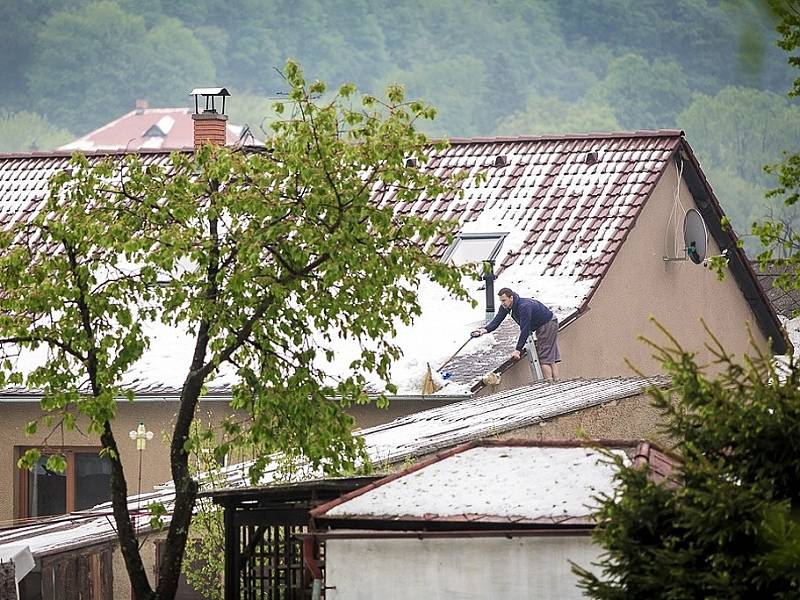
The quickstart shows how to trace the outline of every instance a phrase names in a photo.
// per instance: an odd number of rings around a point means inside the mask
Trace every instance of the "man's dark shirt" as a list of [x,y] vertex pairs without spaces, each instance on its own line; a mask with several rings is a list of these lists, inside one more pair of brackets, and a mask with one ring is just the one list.
[[513,303],[510,311],[501,305],[496,315],[491,322],[484,326],[487,332],[495,331],[510,312],[512,317],[518,324],[520,328],[520,336],[515,350],[522,351],[531,333],[554,318],[550,309],[537,300],[528,298],[520,298],[516,292],[513,296]]

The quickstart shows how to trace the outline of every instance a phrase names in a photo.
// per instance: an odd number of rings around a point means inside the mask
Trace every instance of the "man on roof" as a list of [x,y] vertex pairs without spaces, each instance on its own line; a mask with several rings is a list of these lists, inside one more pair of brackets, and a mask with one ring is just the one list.
[[531,335],[534,331],[536,335],[535,345],[544,378],[552,380],[559,376],[557,363],[561,361],[557,343],[558,322],[550,309],[539,301],[531,298],[522,298],[508,288],[501,288],[498,293],[501,305],[496,316],[485,326],[472,332],[472,337],[479,337],[496,329],[509,313],[520,327],[520,335],[515,349],[511,355],[511,359],[516,361],[520,359],[522,349],[528,344]]

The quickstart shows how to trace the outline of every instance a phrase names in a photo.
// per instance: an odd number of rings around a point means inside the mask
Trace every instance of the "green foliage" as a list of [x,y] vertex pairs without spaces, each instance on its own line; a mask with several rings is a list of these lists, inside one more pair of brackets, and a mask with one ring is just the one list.
[[793,358],[783,376],[778,376],[772,357],[762,355],[738,360],[727,354],[713,337],[708,347],[716,358],[710,366],[698,365],[694,353],[684,350],[671,336],[665,346],[651,344],[674,384],[671,390],[652,390],[654,403],[663,415],[665,432],[674,440],[683,464],[671,484],[649,481],[646,470],[617,463],[617,494],[600,498],[599,523],[593,537],[605,552],[597,564],[603,572],[599,577],[577,566],[582,585],[593,598],[795,598],[800,592],[800,572],[797,567],[800,556],[800,522],[796,513],[800,496],[800,370]]
[[677,119],[679,126],[687,132],[687,137],[703,163],[716,168],[726,167],[742,179],[762,185],[770,185],[773,181],[763,173],[763,165],[780,159],[780,149],[792,145],[800,136],[800,107],[789,104],[786,99],[774,93],[744,88],[729,87],[722,90],[713,97],[700,95],[694,97],[690,106]]
[[29,112],[19,112],[17,113],[0,113],[0,152],[23,152],[52,150],[72,140],[74,136],[67,131],[53,126],[40,116]]
[[[800,218],[797,211],[800,194],[800,154],[797,150],[797,135],[785,142],[782,162],[765,167],[765,171],[777,178],[778,186],[770,191],[768,195],[772,200],[783,200],[784,210],[778,215],[773,214],[768,218],[753,224],[751,231],[761,242],[763,250],[758,256],[760,267],[777,266],[782,272],[775,282],[777,286],[787,290],[800,289],[800,239],[797,229]],[[782,37],[778,44],[788,53],[796,52],[800,45],[800,7],[795,3],[768,2],[779,19],[777,28]],[[796,78],[788,95],[797,96],[800,92],[800,78]],[[793,67],[800,67],[800,59],[795,55],[790,55],[789,62]]]
[[110,0],[102,0],[81,6],[78,10],[66,9],[52,14],[38,31],[35,55],[27,72],[28,88],[34,106],[50,120],[77,131],[90,122],[96,126],[111,120],[133,108],[136,98],[150,98],[153,102],[186,104],[186,93],[200,82],[215,79],[215,71],[209,51],[177,20],[165,20],[151,28],[146,27],[145,18],[127,12]]
[[[355,88],[346,86],[326,100],[315,100],[323,84],[307,84],[299,65],[289,61],[284,71],[289,91],[283,118],[272,124],[273,133],[262,152],[248,153],[208,145],[191,155],[173,154],[168,166],[147,166],[134,156],[93,163],[80,156],[50,182],[49,196],[35,216],[0,234],[5,251],[0,258],[0,339],[7,354],[42,349],[36,369],[21,372],[8,360],[0,384],[15,382],[43,391],[42,409],[70,426],[70,415],[82,414],[112,458],[112,502],[123,553],[137,597],[170,598],[177,580],[198,485],[189,472],[188,453],[195,445],[189,428],[205,383],[224,367],[238,374],[231,404],[238,416],[224,423],[218,454],[245,447],[257,457],[249,474],[257,482],[275,452],[324,473],[348,471],[365,460],[362,440],[351,435],[352,421],[341,406],[370,401],[363,389],[370,373],[389,384],[390,365],[401,351],[391,342],[397,322],[409,323],[420,311],[416,291],[423,277],[429,277],[460,298],[468,297],[461,285],[462,272],[437,262],[425,252],[428,241],[451,234],[452,224],[394,215],[392,205],[375,205],[372,192],[393,189],[399,202],[454,191],[454,185],[405,162],[412,155],[424,166],[428,140],[414,125],[433,116],[435,110],[422,102],[406,100],[401,86],[390,86],[384,99],[365,97],[354,103]],[[122,378],[150,346],[150,322],[192,333],[193,355],[186,374],[171,443],[171,462],[176,495],[156,597],[146,580],[125,501],[126,488],[113,427],[118,398],[127,397]],[[349,374],[332,380],[325,370],[344,337],[360,349]]]
[[[191,586],[202,593],[207,600],[222,600],[224,596],[224,531],[223,510],[209,498],[201,498],[197,502],[186,549],[184,575]],[[197,420],[192,427],[192,436],[195,441],[192,453],[191,471],[194,478],[202,481],[204,490],[213,490],[225,488],[226,482],[220,466],[222,462],[215,451],[218,447],[216,436],[213,430],[204,428]],[[209,424],[214,419],[209,414]]]
[[657,59],[650,63],[639,55],[629,54],[611,61],[605,79],[597,84],[589,93],[590,97],[598,97],[611,106],[618,121],[626,129],[654,129],[665,128],[673,124],[677,113],[687,104],[689,97],[689,89],[687,80],[678,64]]
[[277,117],[273,107],[275,100],[267,97],[253,94],[237,94],[228,112],[230,123],[242,126],[248,126],[255,137],[260,140],[264,140],[271,132],[270,125]]
[[544,98],[530,95],[524,110],[513,114],[501,120],[498,125],[498,134],[515,135],[522,131],[532,134],[557,134],[565,132],[579,133],[584,132],[615,131],[621,128],[611,108],[607,105],[588,102],[568,103],[555,98]]

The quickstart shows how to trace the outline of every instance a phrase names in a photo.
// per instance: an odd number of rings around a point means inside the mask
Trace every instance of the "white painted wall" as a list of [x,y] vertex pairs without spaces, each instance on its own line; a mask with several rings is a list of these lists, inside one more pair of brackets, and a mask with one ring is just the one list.
[[422,598],[429,600],[483,600],[494,599],[515,600],[575,599],[583,597],[568,560],[589,568],[601,552],[587,536],[567,537],[471,538],[326,540],[326,597],[330,600],[404,600]]

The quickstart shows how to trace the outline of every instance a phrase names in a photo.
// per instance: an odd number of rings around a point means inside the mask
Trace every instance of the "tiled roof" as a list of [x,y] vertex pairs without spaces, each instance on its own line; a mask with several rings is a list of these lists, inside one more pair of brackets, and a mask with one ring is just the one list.
[[774,266],[770,267],[765,270],[759,270],[753,265],[756,270],[759,281],[776,312],[787,319],[791,319],[800,313],[800,290],[794,289],[786,290],[780,287],[775,284],[776,280],[780,275],[784,274],[785,270]]
[[[552,383],[541,382],[511,391],[465,401],[399,418],[387,424],[356,432],[363,437],[368,452],[377,469],[485,437],[508,432],[561,415],[611,401],[640,394],[653,385],[666,385],[667,380],[663,377],[648,379],[569,380]],[[91,510],[55,518],[23,527],[0,531],[0,545],[25,543],[36,557],[115,539],[110,504],[103,504]],[[170,482],[151,492],[128,498],[129,509],[136,514],[137,528],[143,532],[149,531],[149,513],[145,507],[151,502],[163,502],[168,510],[174,500],[174,485]],[[250,462],[225,467],[226,486],[233,488],[246,487],[249,483],[248,470]],[[274,463],[263,475],[262,484],[267,485],[278,477],[278,464]]]
[[[59,150],[76,151],[137,151],[143,149],[177,150],[194,148],[192,110],[188,108],[147,108],[134,110],[59,148]],[[243,127],[228,124],[226,133],[227,145],[242,143]],[[245,142],[249,143],[254,141],[250,134],[250,140]]]
[[[509,138],[453,139],[447,149],[433,153],[425,167],[444,177],[459,171],[469,173],[463,184],[463,197],[421,197],[410,203],[396,203],[392,190],[373,189],[377,202],[393,203],[396,213],[457,220],[463,233],[508,232],[497,259],[497,287],[509,286],[522,296],[537,297],[558,315],[562,327],[583,311],[637,219],[641,209],[676,152],[685,153],[698,173],[685,172],[693,192],[705,202],[704,217],[712,234],[733,248],[732,273],[766,333],[779,342],[775,349],[782,351],[777,320],[748,266],[739,264],[741,257],[731,237],[718,226],[722,213],[681,131],[663,130],[619,133]],[[0,158],[0,224],[35,210],[35,200],[46,195],[46,179],[67,163],[64,154],[35,154]],[[503,369],[514,338],[512,325],[495,333],[492,344],[472,345],[446,369],[452,374],[450,388],[476,390],[486,372]],[[453,299],[438,300],[453,304],[451,320],[460,314],[468,318],[444,331],[442,322],[433,327],[416,326],[425,321],[426,306],[408,339],[425,335],[423,342],[409,342],[410,353],[423,368],[427,360],[435,370],[461,343],[457,341],[481,316],[456,309]],[[143,160],[164,165],[169,158],[166,153],[142,151]],[[447,249],[444,239],[435,242],[433,250],[439,256]],[[404,379],[417,382],[421,373],[402,370]],[[471,290],[480,307],[485,303],[483,290]],[[142,384],[157,387],[163,383],[142,376]],[[422,344],[426,348],[423,356],[414,351]],[[406,394],[405,381],[394,380]]]
[[[527,440],[483,440],[453,449],[352,492],[312,510],[311,515],[317,520],[342,522],[346,528],[348,521],[389,521],[413,528],[433,521],[477,525],[510,525],[582,526],[594,524],[593,509],[600,495],[613,495],[615,468],[600,450],[577,442],[539,442]],[[634,442],[605,442],[606,449],[631,465],[638,443]]]
[[[452,139],[450,146],[440,153],[432,153],[426,168],[443,177],[465,171],[471,175],[463,185],[463,198],[420,198],[414,202],[395,206],[400,214],[414,214],[460,221],[465,232],[511,231],[497,259],[499,275],[514,265],[533,267],[524,269],[527,275],[596,280],[603,275],[682,139],[682,132],[674,130],[553,137]],[[442,255],[446,249],[445,239],[440,239],[435,250]],[[393,202],[393,194],[387,191],[383,202]],[[486,177],[481,184],[476,181],[478,172]]]

